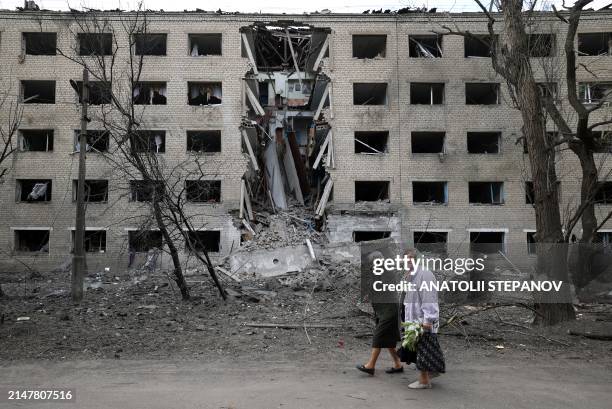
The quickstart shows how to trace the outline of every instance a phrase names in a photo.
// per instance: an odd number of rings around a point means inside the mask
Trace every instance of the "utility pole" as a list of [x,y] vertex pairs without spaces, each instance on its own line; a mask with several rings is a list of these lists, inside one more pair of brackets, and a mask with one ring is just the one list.
[[72,268],[71,291],[73,302],[80,302],[83,298],[83,288],[85,271],[86,267],[84,243],[85,227],[85,188],[87,136],[87,125],[88,121],[87,114],[89,99],[89,77],[87,68],[83,68],[83,79],[80,98],[81,100],[81,125],[79,141],[79,164],[77,190],[75,232]]

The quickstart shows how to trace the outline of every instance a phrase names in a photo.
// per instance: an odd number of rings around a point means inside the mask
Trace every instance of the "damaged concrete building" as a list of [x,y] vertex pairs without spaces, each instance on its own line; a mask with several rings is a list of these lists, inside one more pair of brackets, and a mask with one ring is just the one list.
[[[289,15],[150,11],[147,34],[117,51],[117,58],[125,58],[131,51],[144,55],[145,70],[134,91],[137,104],[142,105],[146,148],[177,164],[199,155],[210,176],[207,181],[184,181],[189,209],[199,214],[202,238],[213,255],[223,257],[239,248],[245,239],[259,231],[256,207],[272,212],[300,208],[305,218],[333,244],[390,237],[416,244],[497,243],[501,249],[513,242],[529,252],[535,229],[534,211],[529,199],[528,161],[521,143],[521,114],[512,107],[504,81],[494,73],[486,46],[469,38],[431,34],[447,24],[487,37],[486,19],[481,13],[342,14],[311,14]],[[74,36],[75,24],[70,12],[34,11],[0,11],[0,74],[6,87],[26,100],[19,132],[19,148],[11,159],[11,171],[0,189],[0,269],[24,270],[24,265],[53,270],[69,258],[72,246],[77,168],[76,145],[80,116],[79,105],[69,81],[79,81],[82,67],[57,53],[58,48],[88,53],[86,35]],[[127,265],[128,248],[140,253],[164,244],[154,230],[145,241],[129,218],[147,198],[139,194],[138,181],[119,181],[112,178],[112,166],[95,154],[115,149],[93,121],[89,127],[87,233],[87,249],[90,266]],[[578,37],[580,56],[592,68],[579,71],[580,94],[586,101],[601,99],[612,84],[612,11],[583,12]],[[566,26],[551,13],[541,13],[533,32],[549,39],[533,58],[563,64],[560,57]],[[562,172],[563,207],[574,204],[580,195],[578,173]],[[104,20],[119,25],[130,12],[102,12]],[[570,154],[559,153],[569,168],[579,169]],[[609,211],[612,195],[604,197],[599,212]],[[206,198],[196,192],[199,182],[207,182]],[[107,103],[103,91],[94,95],[98,105]],[[110,32],[98,52],[114,43]],[[130,185],[130,194],[121,193],[118,184]],[[541,70],[536,70],[543,83],[549,82]],[[120,37],[117,44],[129,44],[129,39]],[[555,88],[563,99],[563,83]]]

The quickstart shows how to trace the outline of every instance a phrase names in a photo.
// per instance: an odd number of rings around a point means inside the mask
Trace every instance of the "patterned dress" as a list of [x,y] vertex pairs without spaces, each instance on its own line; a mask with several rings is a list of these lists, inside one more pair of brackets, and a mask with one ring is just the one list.
[[[438,341],[437,336],[439,325],[439,310],[437,292],[435,289],[431,289],[431,284],[436,282],[436,278],[430,270],[420,269],[411,277],[411,281],[414,285],[415,291],[408,291],[405,296],[404,301],[404,307],[405,321],[428,323],[432,325],[431,331],[424,332],[417,343],[416,353],[410,353],[410,351],[405,351],[402,357],[405,362],[415,362],[417,369],[422,371],[444,373],[445,371],[445,363],[444,356]],[[423,289],[426,285],[430,289]]]

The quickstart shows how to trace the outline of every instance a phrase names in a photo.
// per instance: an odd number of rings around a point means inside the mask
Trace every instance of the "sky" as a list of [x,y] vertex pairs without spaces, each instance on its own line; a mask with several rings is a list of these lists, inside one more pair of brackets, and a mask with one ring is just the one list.
[[[275,13],[298,13],[319,11],[327,9],[337,13],[360,13],[368,9],[388,9],[395,10],[407,6],[418,7],[425,6],[429,8],[435,7],[440,11],[463,12],[480,10],[473,0],[411,0],[407,1],[389,0],[374,1],[368,0],[341,1],[335,0],[313,0],[292,2],[285,0],[180,0],[146,0],[144,5],[147,9],[171,11],[193,10],[197,8],[210,11],[221,9],[228,11]],[[137,2],[136,0],[35,0],[40,8],[52,10],[67,10],[69,7],[79,9],[83,6],[98,9],[121,9],[125,10],[134,9]],[[0,9],[13,9],[24,4],[24,0],[0,0]],[[612,2],[612,0],[595,0],[590,7],[598,9]],[[547,2],[556,4],[561,8],[562,1],[552,0],[544,0]],[[572,4],[573,0],[567,0],[567,4]],[[486,4],[489,0],[481,0]]]

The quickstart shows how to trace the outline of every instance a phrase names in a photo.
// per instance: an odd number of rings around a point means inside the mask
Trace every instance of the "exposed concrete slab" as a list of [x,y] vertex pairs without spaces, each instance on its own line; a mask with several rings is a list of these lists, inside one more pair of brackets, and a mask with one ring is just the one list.
[[292,272],[300,272],[315,262],[311,257],[306,244],[299,246],[286,247],[275,249],[238,253],[231,255],[229,259],[230,263],[231,271],[238,274],[254,274],[261,277],[272,277]]

